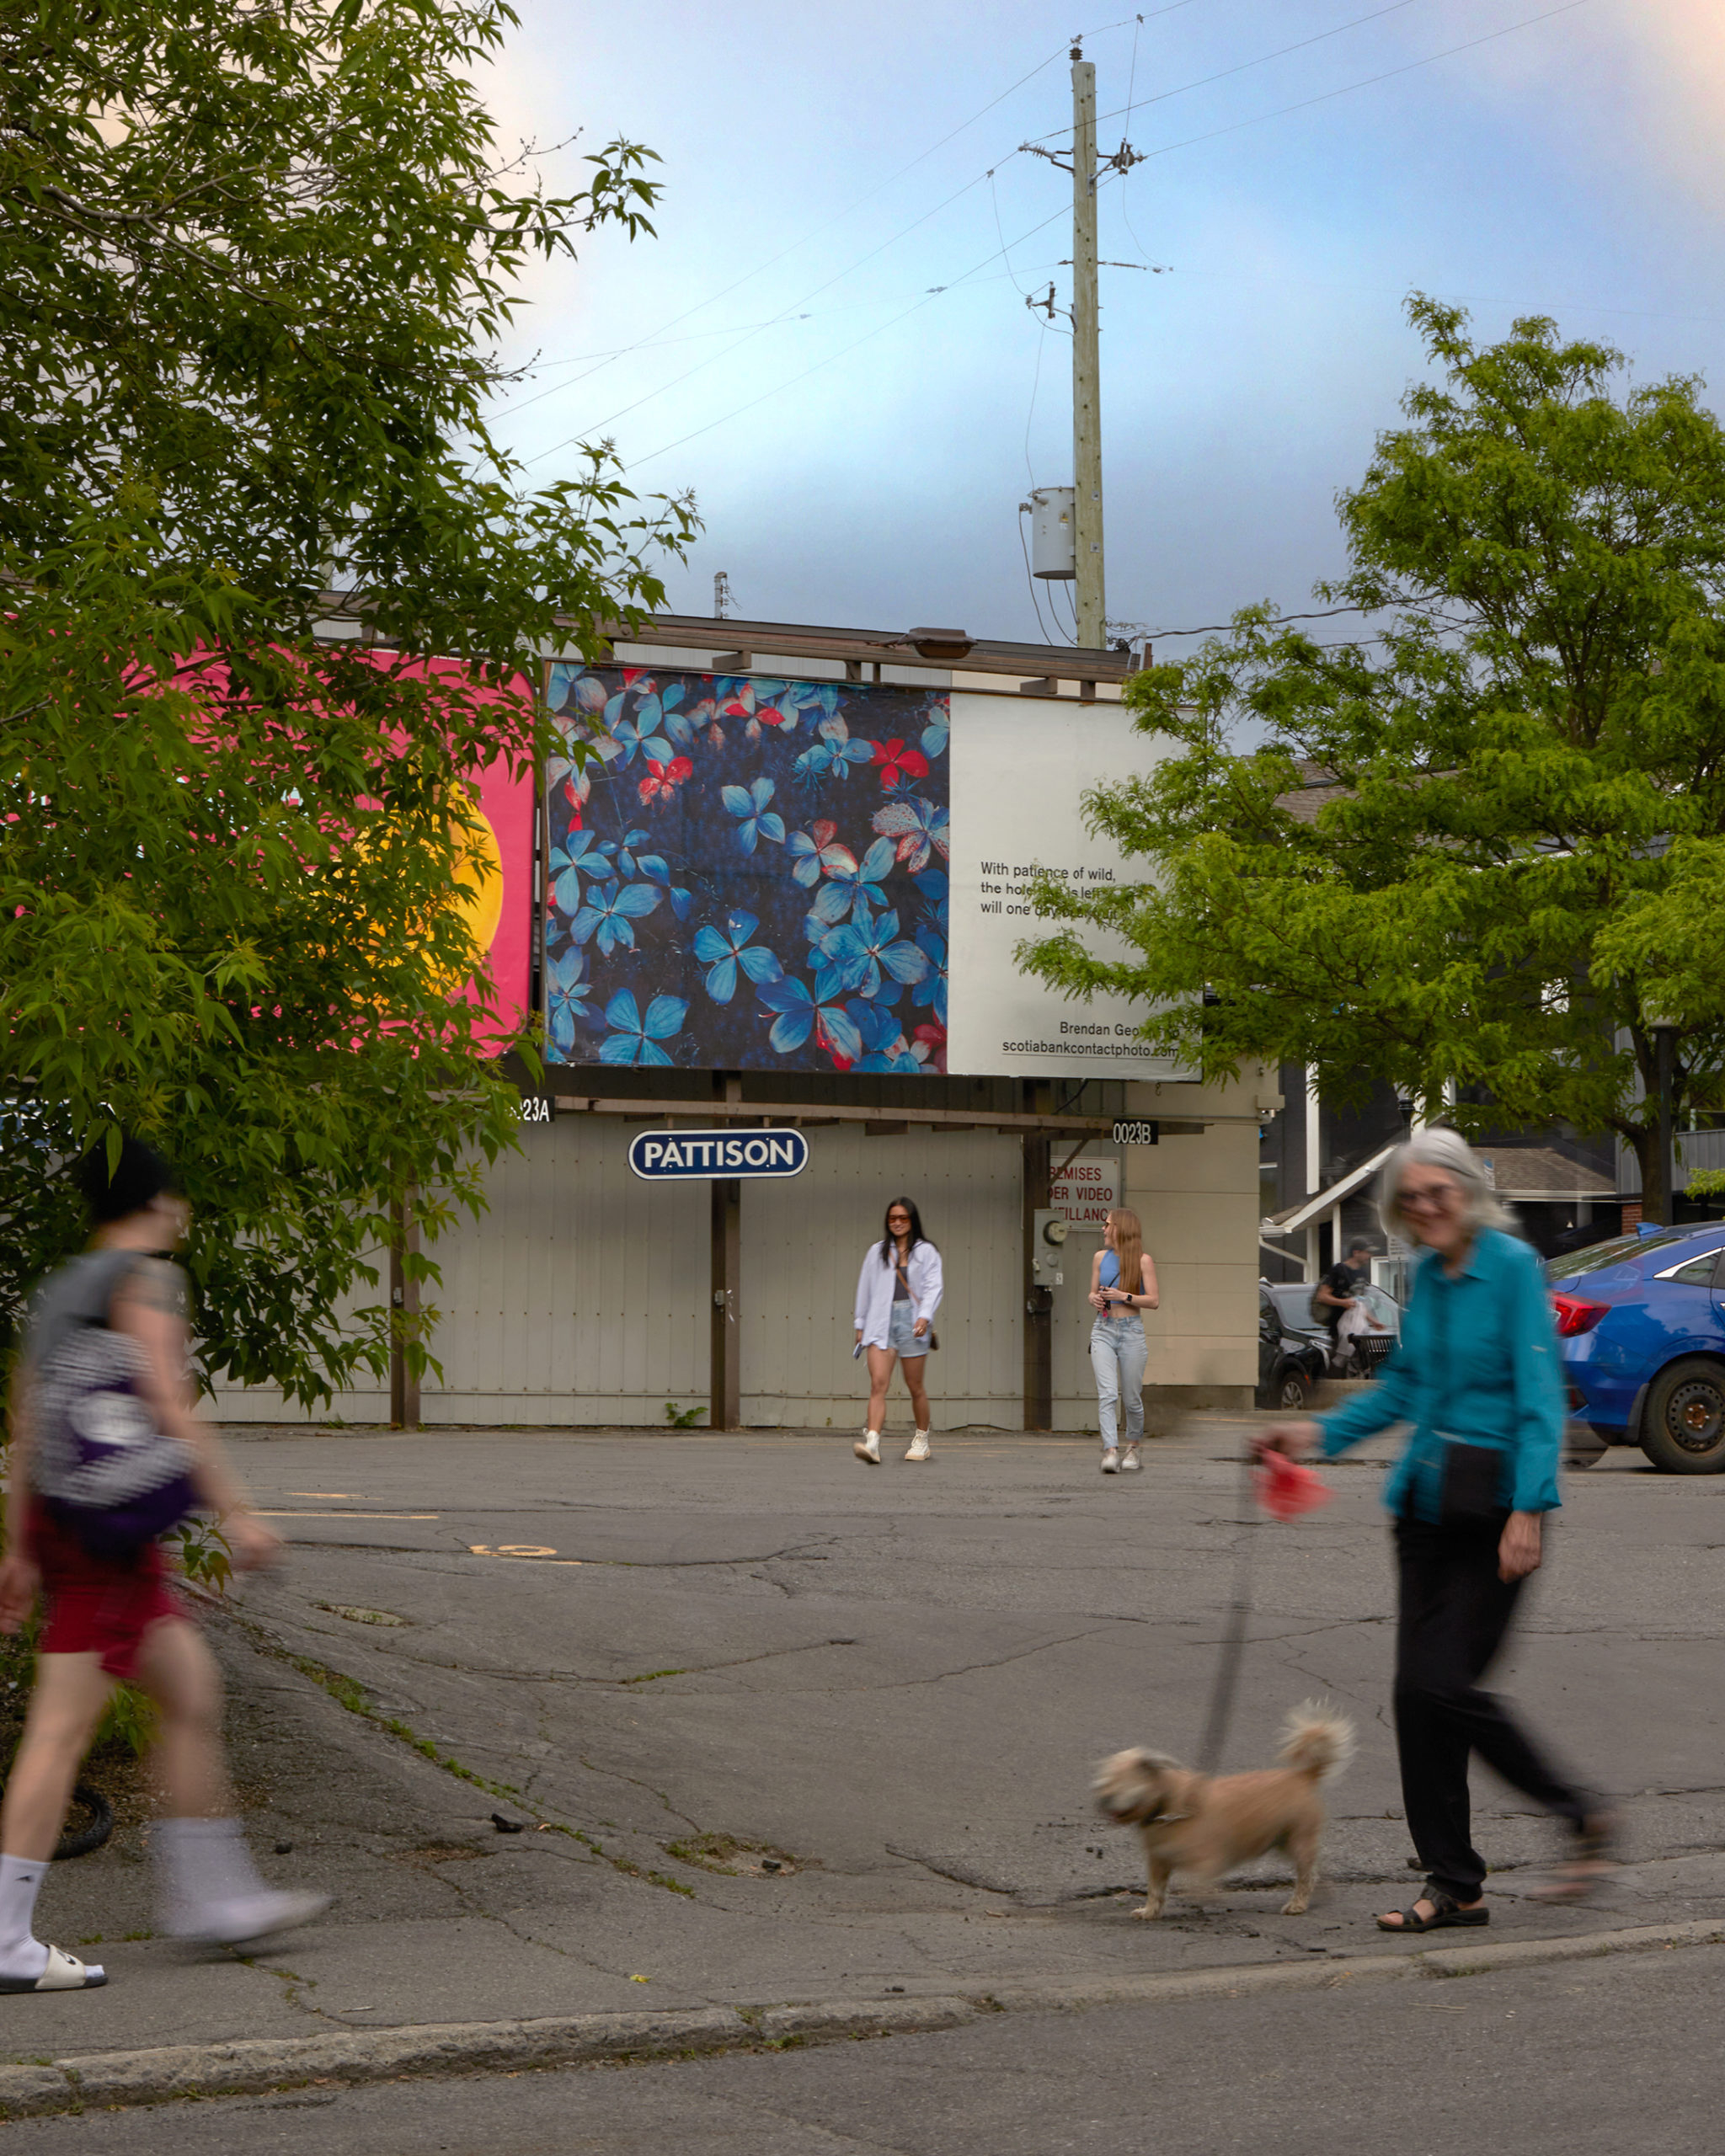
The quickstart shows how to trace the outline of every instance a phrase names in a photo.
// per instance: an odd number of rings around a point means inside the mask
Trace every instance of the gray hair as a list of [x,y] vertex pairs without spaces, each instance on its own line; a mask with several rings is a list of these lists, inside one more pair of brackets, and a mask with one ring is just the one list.
[[1386,1233],[1402,1234],[1406,1225],[1400,1205],[1401,1184],[1407,1167],[1413,1164],[1441,1170],[1454,1179],[1463,1193],[1465,1221],[1471,1234],[1487,1227],[1517,1234],[1517,1224],[1496,1196],[1480,1158],[1457,1132],[1446,1127],[1429,1126],[1414,1132],[1390,1157],[1383,1171],[1380,1198],[1380,1217]]

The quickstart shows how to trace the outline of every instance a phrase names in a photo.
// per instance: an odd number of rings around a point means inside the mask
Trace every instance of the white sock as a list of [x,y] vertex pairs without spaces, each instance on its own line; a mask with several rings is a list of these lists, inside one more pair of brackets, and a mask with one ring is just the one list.
[[172,1932],[195,1924],[202,1913],[264,1891],[264,1883],[254,1868],[237,1819],[169,1817],[158,1821],[151,1836],[165,1905],[166,1929]]
[[36,1898],[50,1861],[0,1855],[0,1976],[34,1979],[40,1976],[47,1966],[47,1946],[33,1936],[33,1917]]

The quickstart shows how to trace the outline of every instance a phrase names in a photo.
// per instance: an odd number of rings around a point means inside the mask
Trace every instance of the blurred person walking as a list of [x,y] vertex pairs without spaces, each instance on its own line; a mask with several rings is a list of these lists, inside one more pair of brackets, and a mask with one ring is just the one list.
[[871,1390],[864,1434],[852,1447],[857,1457],[868,1464],[880,1465],[880,1438],[895,1358],[900,1363],[911,1397],[915,1424],[913,1440],[904,1458],[919,1463],[929,1459],[930,1412],[924,1378],[927,1353],[939,1343],[932,1322],[943,1294],[943,1272],[938,1249],[924,1234],[916,1206],[906,1197],[888,1204],[882,1241],[868,1247],[859,1273],[855,1306],[855,1352],[866,1348]]
[[77,1769],[118,1680],[136,1681],[160,1713],[152,1760],[166,1806],[152,1833],[164,1932],[184,1940],[237,1946],[320,1914],[328,1896],[270,1890],[256,1872],[242,1838],[221,1749],[222,1684],[214,1657],[173,1591],[158,1536],[197,1505],[215,1513],[237,1566],[266,1564],[280,1551],[280,1538],[252,1515],[211,1433],[192,1412],[184,1275],[161,1255],[183,1240],[190,1218],[163,1161],[149,1147],[128,1138],[110,1174],[105,1145],[91,1151],[78,1172],[94,1228],[89,1247],[37,1289],[11,1400],[11,1454],[0,1577],[0,1630],[18,1633],[42,1598],[36,1680],[0,1808],[0,1992],[69,1990],[105,1983],[104,1972],[35,1937],[34,1908],[61,1832]]
[[1478,1688],[1503,1641],[1526,1579],[1542,1562],[1544,1516],[1560,1504],[1556,1479],[1566,1412],[1551,1312],[1537,1255],[1514,1234],[1476,1155],[1455,1131],[1435,1128],[1420,1131],[1386,1164],[1381,1212],[1385,1229],[1421,1245],[1398,1348],[1370,1390],[1316,1421],[1275,1424],[1258,1439],[1259,1449],[1333,1457],[1395,1422],[1411,1422],[1413,1431],[1387,1483],[1400,1586],[1393,1705],[1406,1818],[1427,1883],[1410,1908],[1380,1915],[1379,1928],[1397,1933],[1486,1924],[1485,1861],[1471,1844],[1467,1768],[1475,1751],[1506,1781],[1568,1826],[1572,1848],[1541,1898],[1579,1902],[1608,1874],[1615,1822],[1602,1801],[1565,1780],[1501,1699]]
[[[1160,1306],[1155,1263],[1143,1246],[1140,1216],[1128,1209],[1115,1209],[1107,1215],[1103,1246],[1092,1261],[1088,1301],[1095,1312],[1089,1348],[1097,1390],[1103,1474],[1138,1471],[1144,1424],[1143,1385],[1147,1359],[1147,1343],[1140,1312]],[[1119,1410],[1124,1400],[1125,1442],[1123,1453],[1119,1439]]]

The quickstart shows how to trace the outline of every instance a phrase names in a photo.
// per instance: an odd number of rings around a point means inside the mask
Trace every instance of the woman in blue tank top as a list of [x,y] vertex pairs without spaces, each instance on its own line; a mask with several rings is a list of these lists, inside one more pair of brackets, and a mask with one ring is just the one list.
[[[1139,1470],[1139,1449],[1143,1434],[1143,1385],[1148,1346],[1139,1312],[1159,1306],[1155,1264],[1143,1247],[1141,1225],[1136,1213],[1120,1208],[1108,1214],[1103,1246],[1092,1263],[1089,1301],[1097,1314],[1091,1335],[1091,1356],[1097,1387],[1103,1473]],[[1118,1422],[1123,1398],[1125,1405],[1125,1442],[1123,1457]]]

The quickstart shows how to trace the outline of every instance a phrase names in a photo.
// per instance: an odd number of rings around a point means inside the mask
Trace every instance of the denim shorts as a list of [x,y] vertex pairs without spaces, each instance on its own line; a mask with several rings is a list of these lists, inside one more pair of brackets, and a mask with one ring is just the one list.
[[914,1332],[915,1305],[909,1300],[895,1300],[889,1323],[889,1348],[902,1358],[914,1358],[927,1353],[927,1335],[917,1337]]

